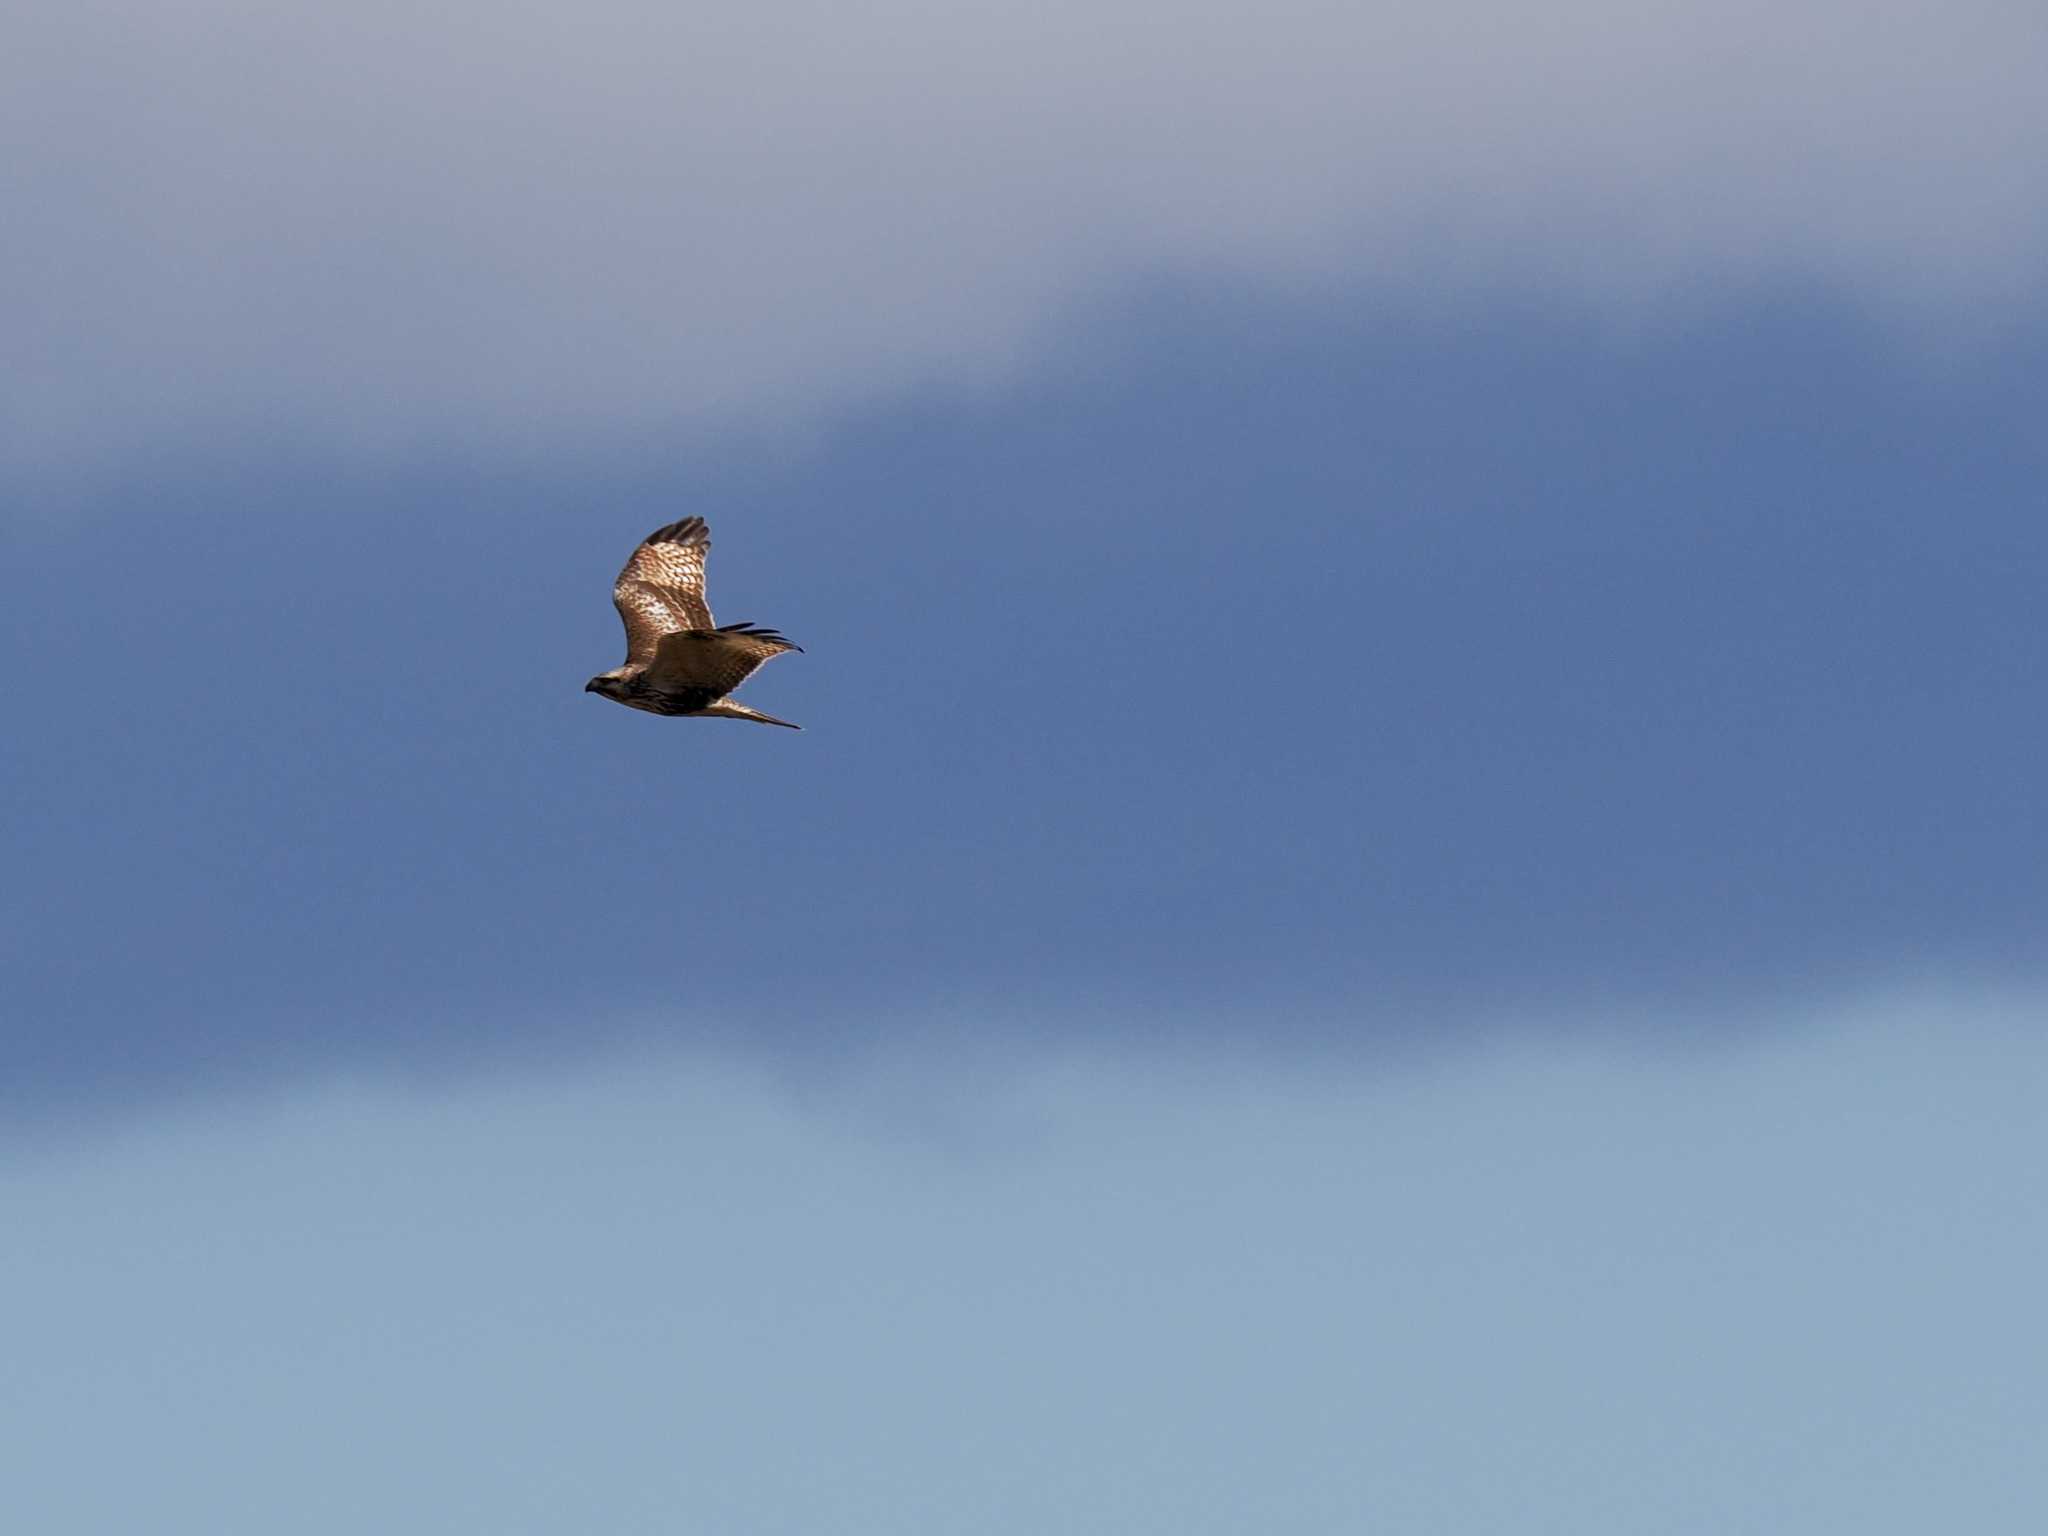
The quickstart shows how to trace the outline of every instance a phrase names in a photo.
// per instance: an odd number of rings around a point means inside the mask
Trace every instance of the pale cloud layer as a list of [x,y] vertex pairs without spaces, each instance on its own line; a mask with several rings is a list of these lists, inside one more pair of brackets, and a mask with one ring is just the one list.
[[0,322],[9,338],[0,452],[16,469],[117,461],[137,452],[245,451],[278,440],[357,454],[471,443],[601,443],[654,430],[812,407],[935,372],[963,378],[1014,362],[1072,303],[1149,272],[1234,273],[1276,282],[1379,283],[1402,303],[1504,282],[1623,302],[1778,278],[1846,285],[1900,307],[1994,315],[2022,294],[2041,253],[2048,33],[2032,5],[1909,0],[1784,6],[1701,0],[1532,7],[1513,0],[1367,6],[1298,0],[1254,8],[1117,0],[1002,6],[885,4],[279,5],[212,0],[149,6],[85,0],[14,26],[0,78],[8,236],[0,255]]
[[4,1148],[14,1339],[0,1409],[15,1520],[46,1536],[128,1532],[901,1532],[1529,1531],[2024,1530],[2037,1502],[2045,1356],[2036,1319],[2048,1258],[2038,1235],[2040,1000],[1920,992],[1777,1018],[1745,1044],[1674,1056],[1563,1042],[1316,1073],[1180,1054],[869,1066],[801,1090],[701,1057],[425,1090],[357,1082],[201,1105],[81,1143]]

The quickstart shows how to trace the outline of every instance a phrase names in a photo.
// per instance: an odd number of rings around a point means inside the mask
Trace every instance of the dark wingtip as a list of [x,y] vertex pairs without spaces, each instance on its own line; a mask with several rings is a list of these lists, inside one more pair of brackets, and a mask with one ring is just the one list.
[[650,544],[671,543],[685,545],[709,544],[708,527],[702,517],[693,515],[664,526],[649,534],[643,543]]
[[751,620],[718,626],[718,632],[744,634],[749,637],[781,645],[801,653],[803,648],[790,641],[777,630],[757,627]]

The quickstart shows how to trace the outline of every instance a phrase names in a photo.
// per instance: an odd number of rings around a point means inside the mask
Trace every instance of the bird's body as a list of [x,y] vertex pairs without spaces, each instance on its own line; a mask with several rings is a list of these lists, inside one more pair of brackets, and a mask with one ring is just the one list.
[[704,594],[704,571],[710,536],[702,518],[692,516],[654,531],[635,550],[615,582],[614,601],[627,631],[628,655],[624,665],[590,679],[585,688],[629,707],[656,714],[737,718],[796,729],[800,728],[730,699],[731,692],[769,658],[798,648],[775,631],[744,623],[715,627]]

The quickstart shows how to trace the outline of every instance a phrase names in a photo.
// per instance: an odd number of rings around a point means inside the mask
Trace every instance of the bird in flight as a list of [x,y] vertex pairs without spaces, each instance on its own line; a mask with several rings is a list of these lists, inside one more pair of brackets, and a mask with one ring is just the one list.
[[655,530],[634,550],[615,582],[613,597],[626,629],[628,652],[625,664],[590,679],[585,688],[626,706],[658,714],[734,718],[797,729],[801,728],[733,700],[728,695],[768,659],[798,648],[777,632],[743,623],[715,627],[703,592],[709,533],[703,518],[692,516]]

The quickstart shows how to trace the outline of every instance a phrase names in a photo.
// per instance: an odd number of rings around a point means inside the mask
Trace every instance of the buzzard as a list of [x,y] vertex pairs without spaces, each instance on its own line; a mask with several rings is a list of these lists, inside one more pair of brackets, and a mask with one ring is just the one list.
[[616,580],[613,597],[626,629],[628,652],[625,664],[590,679],[585,688],[627,706],[658,714],[735,718],[796,729],[800,727],[734,701],[728,695],[769,658],[798,648],[777,632],[745,623],[715,626],[703,592],[709,534],[703,518],[692,516],[655,530],[634,551]]

